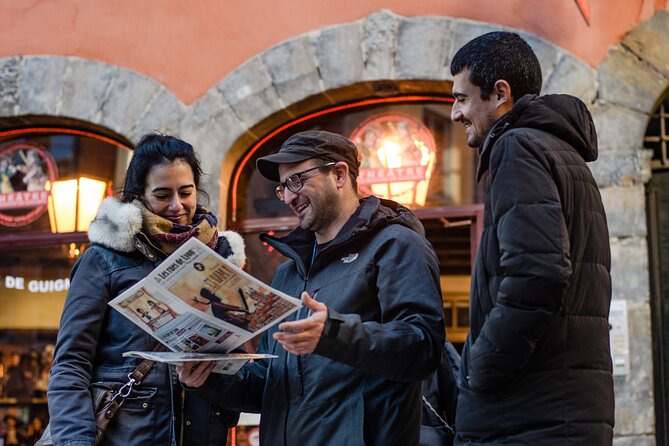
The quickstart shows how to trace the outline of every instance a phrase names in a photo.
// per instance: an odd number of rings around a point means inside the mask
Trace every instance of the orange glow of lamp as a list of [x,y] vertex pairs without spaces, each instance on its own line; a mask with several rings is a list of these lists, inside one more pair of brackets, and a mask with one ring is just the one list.
[[366,120],[353,131],[350,138],[358,147],[361,163],[358,181],[361,196],[371,194],[407,205],[425,206],[429,184],[435,166],[436,152],[436,145],[431,132],[423,123],[411,116],[395,113],[376,114]]
[[54,233],[77,232],[85,232],[94,218],[100,205],[106,194],[107,182],[83,177],[76,179],[56,181],[46,187],[51,188],[48,202],[48,211],[51,230]]

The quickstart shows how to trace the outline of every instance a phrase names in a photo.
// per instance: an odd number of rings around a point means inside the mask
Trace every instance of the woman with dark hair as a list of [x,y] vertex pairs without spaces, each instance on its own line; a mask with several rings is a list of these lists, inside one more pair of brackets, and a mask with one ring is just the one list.
[[[197,195],[205,195],[200,186],[202,171],[192,145],[173,137],[151,133],[142,138],[129,165],[120,199],[108,198],[102,204],[89,230],[91,244],[73,268],[71,282],[62,317],[48,391],[51,435],[55,445],[93,444],[96,434],[96,423],[91,395],[97,388],[117,390],[128,381],[128,376],[139,364],[140,360],[122,357],[123,352],[131,350],[152,350],[158,342],[108,305],[109,301],[145,277],[166,257],[191,237],[195,237],[240,267],[245,261],[243,238],[233,232],[218,233],[216,217],[198,203]],[[184,392],[172,366],[156,362],[139,385],[135,385],[105,432],[102,445],[187,445],[226,444],[227,428],[236,424],[238,414],[218,408],[190,392]]]

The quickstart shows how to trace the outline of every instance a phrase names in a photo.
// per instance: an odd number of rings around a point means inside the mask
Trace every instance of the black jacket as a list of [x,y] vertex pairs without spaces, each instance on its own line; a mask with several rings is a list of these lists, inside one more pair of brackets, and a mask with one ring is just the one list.
[[453,444],[454,433],[453,429],[456,411],[456,405],[459,383],[459,366],[461,359],[457,351],[450,342],[446,341],[440,365],[437,371],[423,381],[423,394],[422,416],[419,446],[449,446]]
[[[122,315],[107,305],[109,301],[149,274],[165,256],[152,248],[141,232],[141,215],[136,207],[110,199],[104,201],[89,232],[92,244],[73,267],[71,283],[62,316],[48,391],[48,400],[52,437],[56,446],[93,446],[95,427],[90,387],[119,389],[128,379],[127,375],[135,369],[141,360],[121,357],[123,352],[131,350],[152,350],[158,342]],[[139,386],[135,387],[110,424],[102,444],[126,446],[135,445],[225,445],[228,427],[236,425],[238,414],[213,405],[196,395],[186,394],[182,399],[182,389],[173,367],[156,363]],[[217,250],[222,256],[243,261],[243,243],[239,235],[230,232],[220,238]]]
[[[315,241],[313,233],[299,228],[280,240],[266,235],[261,238],[290,259],[277,269],[272,285],[296,298],[305,290],[328,307],[328,321],[314,354],[299,356],[288,354],[271,336],[277,325],[264,334],[259,352],[279,355],[269,363],[262,361],[247,365],[231,381],[212,375],[199,391],[209,395],[219,395],[220,402],[234,409],[261,412],[260,438],[263,445],[305,446],[312,445],[414,445],[418,443],[421,408],[421,380],[437,369],[444,341],[444,330],[437,257],[425,238],[419,220],[405,208],[395,203],[370,197],[365,199],[334,240],[316,255],[312,268],[308,269]],[[295,319],[307,317],[307,309],[303,307]]]
[[478,178],[489,173],[485,203],[484,228],[472,280],[470,307],[471,331],[463,350],[460,391],[456,418],[457,444],[609,445],[613,442],[614,402],[608,319],[611,295],[609,238],[605,214],[598,188],[585,162],[597,159],[596,130],[586,106],[576,98],[563,95],[527,96],[522,98],[489,132],[482,147]]

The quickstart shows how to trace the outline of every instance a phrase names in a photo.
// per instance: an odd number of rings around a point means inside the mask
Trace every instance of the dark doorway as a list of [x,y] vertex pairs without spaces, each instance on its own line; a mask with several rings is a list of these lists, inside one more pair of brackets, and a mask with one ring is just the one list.
[[669,445],[669,429],[667,417],[669,413],[669,256],[669,170],[655,170],[647,187],[648,225],[648,240],[650,259],[652,334],[653,338],[653,354],[655,391],[656,431],[657,445]]

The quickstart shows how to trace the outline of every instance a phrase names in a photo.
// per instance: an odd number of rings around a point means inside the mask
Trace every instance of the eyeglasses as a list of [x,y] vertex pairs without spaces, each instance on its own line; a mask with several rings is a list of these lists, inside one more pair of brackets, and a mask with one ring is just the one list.
[[278,198],[283,202],[285,198],[285,194],[284,192],[286,188],[292,192],[295,193],[301,190],[307,180],[311,178],[302,178],[302,174],[303,175],[311,171],[318,170],[330,167],[336,164],[336,162],[328,162],[328,163],[318,166],[307,169],[296,173],[290,176],[282,183],[281,183],[275,188],[275,192]]

